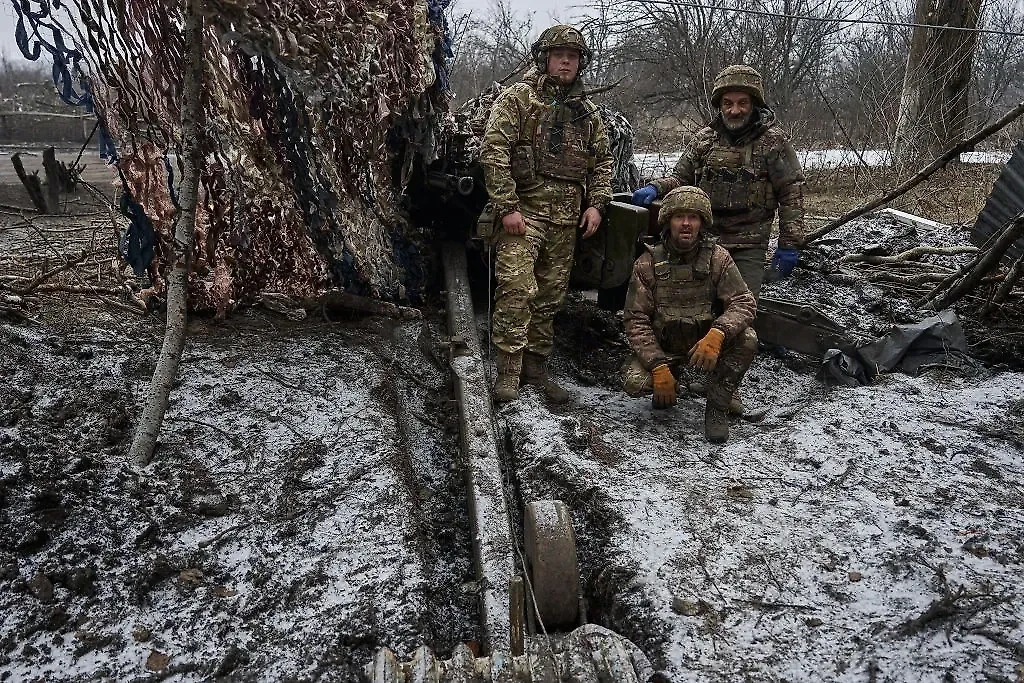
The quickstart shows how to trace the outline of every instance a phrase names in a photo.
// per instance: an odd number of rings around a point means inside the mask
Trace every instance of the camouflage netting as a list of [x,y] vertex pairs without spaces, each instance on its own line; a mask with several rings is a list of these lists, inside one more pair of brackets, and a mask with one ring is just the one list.
[[[416,154],[428,162],[433,158],[433,132],[447,103],[445,0],[348,1],[255,3],[244,0],[205,0],[206,120],[191,295],[192,306],[222,314],[268,290],[309,297],[333,285],[378,297],[415,300],[425,282],[423,236],[400,210],[399,196]],[[176,211],[175,178],[181,178],[180,110],[186,50],[183,37],[184,3],[147,0],[13,0],[20,17],[17,38],[24,53],[32,59],[45,49],[54,57],[54,80],[67,101],[94,105],[103,127],[115,140],[125,195],[121,209],[134,216],[125,247],[130,263],[147,271],[158,287],[171,257],[172,225]],[[387,145],[388,136],[401,138],[403,145]]]

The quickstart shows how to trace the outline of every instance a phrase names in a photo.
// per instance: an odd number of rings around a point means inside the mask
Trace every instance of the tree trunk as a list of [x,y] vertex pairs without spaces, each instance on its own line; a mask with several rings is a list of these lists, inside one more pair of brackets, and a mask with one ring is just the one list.
[[43,155],[43,163],[46,179],[46,192],[45,199],[48,213],[52,214],[56,214],[60,213],[60,194],[63,184],[61,178],[61,168],[56,159],[55,150],[52,146],[45,149]]
[[[913,28],[893,147],[896,159],[911,163],[926,155],[933,155],[963,140],[968,114],[968,97],[977,33],[919,26]],[[915,0],[915,24],[976,28],[979,16],[981,0]]]
[[23,184],[36,210],[41,214],[49,213],[46,201],[42,191],[41,183],[37,173],[27,173],[21,160],[19,152],[12,155],[11,159],[17,175]]
[[154,372],[145,408],[133,441],[129,455],[134,465],[145,466],[150,461],[169,400],[169,393],[175,379],[185,341],[185,332],[187,320],[188,276],[190,270],[202,155],[201,135],[204,112],[202,102],[204,75],[202,0],[188,0],[186,5],[185,24],[185,40],[189,50],[186,65],[188,72],[184,80],[182,110],[182,151],[185,159],[180,194],[180,204],[174,231],[174,262],[168,278],[167,318],[164,340],[157,366]]

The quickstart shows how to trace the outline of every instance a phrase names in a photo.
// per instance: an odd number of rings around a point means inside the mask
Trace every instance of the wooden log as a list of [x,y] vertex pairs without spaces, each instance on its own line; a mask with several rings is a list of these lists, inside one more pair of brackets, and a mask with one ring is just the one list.
[[392,651],[387,648],[381,648],[377,652],[372,662],[366,666],[364,672],[370,683],[403,683],[405,677],[401,672],[401,667]]
[[939,247],[927,245],[923,245],[918,247],[912,248],[893,256],[883,256],[860,253],[846,255],[840,259],[840,263],[862,262],[875,265],[907,262],[925,255],[955,255],[971,253],[976,253],[980,250],[972,245],[962,245],[946,247]]
[[868,202],[850,211],[822,227],[805,235],[805,242],[810,243],[850,221],[863,215],[887,203],[900,196],[925,180],[963,151],[973,148],[977,143],[995,133],[1024,114],[1024,103],[1023,101],[996,122],[982,129],[969,138],[952,147],[902,184],[882,197]]
[[996,268],[1010,246],[1024,234],[1024,211],[1015,217],[1002,231],[995,243],[981,257],[970,271],[958,282],[947,290],[945,281],[917,303],[918,309],[934,301],[933,307],[936,310],[942,310],[950,306],[971,290],[991,271]]
[[431,649],[424,645],[420,645],[415,651],[410,665],[408,675],[409,683],[440,683],[440,675],[438,669],[438,664]]
[[405,320],[422,319],[422,312],[414,308],[402,306],[387,302],[360,296],[341,291],[329,291],[318,297],[311,299],[307,299],[302,302],[302,307],[308,310],[323,308],[329,313],[332,309],[383,316]]
[[41,184],[37,173],[28,174],[26,171],[22,162],[20,153],[14,153],[11,158],[13,164],[17,175],[26,189],[33,204],[38,212],[42,214],[48,213],[48,207],[42,191]]
[[46,185],[45,200],[48,214],[56,214],[60,213],[60,194],[62,186],[61,173],[61,167],[57,161],[54,148],[52,146],[45,149],[43,155],[43,165],[46,178]]
[[1011,291],[1021,279],[1024,274],[1024,253],[1013,264],[991,300],[982,308],[982,314],[987,315],[992,313],[1007,300]]

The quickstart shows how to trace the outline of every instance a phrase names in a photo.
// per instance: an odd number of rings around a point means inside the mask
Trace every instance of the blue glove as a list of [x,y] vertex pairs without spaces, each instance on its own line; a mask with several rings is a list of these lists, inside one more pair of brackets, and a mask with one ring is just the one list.
[[634,191],[632,195],[632,203],[641,206],[649,206],[653,200],[657,198],[658,193],[657,189],[654,185],[648,184]]
[[785,277],[789,276],[799,260],[799,250],[791,248],[778,248],[775,252],[771,264],[771,268],[777,271],[781,277]]

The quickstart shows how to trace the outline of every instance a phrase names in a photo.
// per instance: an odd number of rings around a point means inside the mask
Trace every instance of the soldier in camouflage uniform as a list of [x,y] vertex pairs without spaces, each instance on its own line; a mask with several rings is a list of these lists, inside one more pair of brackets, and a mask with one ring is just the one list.
[[[777,124],[774,112],[766,106],[761,75],[749,65],[732,65],[720,72],[715,80],[711,103],[718,112],[710,125],[697,132],[687,146],[670,176],[655,180],[634,192],[633,202],[643,205],[679,186],[696,185],[710,196],[715,219],[711,231],[718,239],[718,244],[728,250],[756,300],[764,277],[765,259],[775,213],[779,215],[779,237],[771,268],[781,277],[788,276],[796,265],[804,238],[803,175],[796,153],[788,137]],[[742,414],[742,405],[738,391],[731,409]],[[704,388],[700,382],[690,387],[700,393]]]
[[480,160],[484,170],[487,190],[500,225],[495,238],[497,283],[492,324],[493,341],[497,349],[497,376],[493,392],[496,402],[516,400],[520,381],[541,386],[549,400],[563,403],[569,395],[549,378],[546,362],[553,349],[553,319],[564,299],[572,266],[577,227],[583,229],[583,239],[591,237],[600,224],[611,195],[612,160],[608,138],[597,108],[585,95],[579,75],[592,57],[579,30],[561,24],[545,30],[532,48],[535,65],[520,82],[503,91],[493,105],[482,142]]
[[632,397],[652,393],[654,408],[667,408],[677,403],[677,382],[686,364],[709,373],[705,417],[705,435],[713,443],[726,442],[729,433],[728,414],[730,399],[757,353],[757,336],[751,327],[756,309],[755,300],[728,251],[716,243],[716,238],[703,230],[712,224],[711,202],[705,192],[696,187],[684,186],[673,189],[665,196],[658,218],[663,240],[635,261],[624,310],[625,329],[634,353],[622,367],[624,389]]

